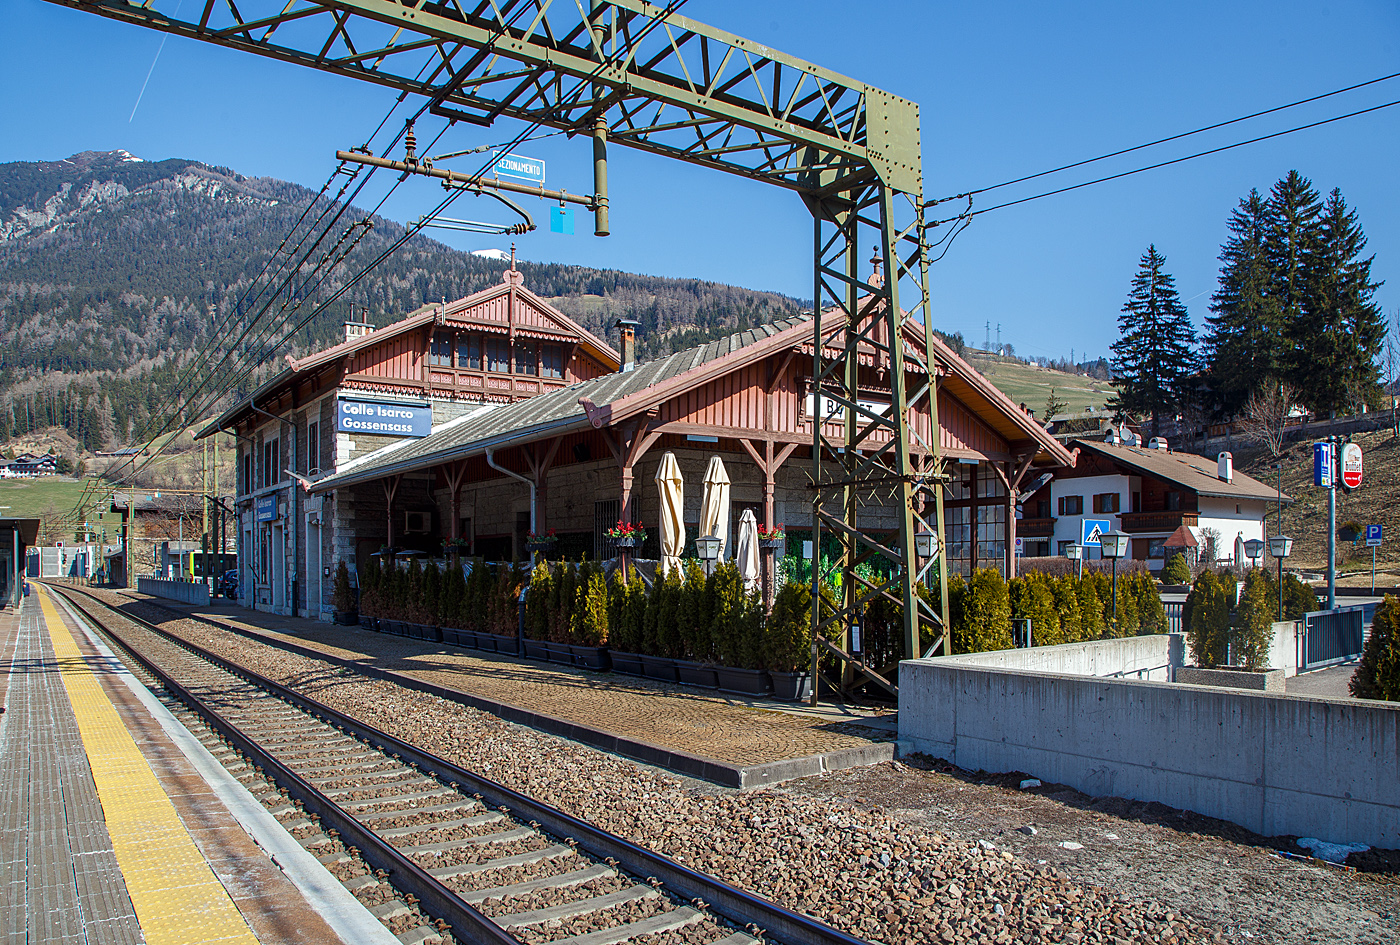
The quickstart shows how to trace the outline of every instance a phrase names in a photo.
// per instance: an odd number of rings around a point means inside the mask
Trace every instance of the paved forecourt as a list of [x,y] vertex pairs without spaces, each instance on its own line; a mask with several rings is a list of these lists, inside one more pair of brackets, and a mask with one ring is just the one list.
[[134,681],[64,616],[54,594],[39,584],[18,613],[0,613],[0,655],[5,663],[4,713],[0,718],[0,865],[5,889],[0,896],[0,939],[24,942],[183,943],[332,942],[344,940],[248,835],[187,758],[131,688]]

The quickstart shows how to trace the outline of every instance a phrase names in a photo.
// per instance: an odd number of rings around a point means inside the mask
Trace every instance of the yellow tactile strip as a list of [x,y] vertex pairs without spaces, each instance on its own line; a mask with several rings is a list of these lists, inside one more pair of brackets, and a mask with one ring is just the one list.
[[144,936],[148,945],[192,945],[196,943],[258,943],[227,892],[204,859],[77,646],[43,586],[39,588],[40,602],[62,677],[75,714],[115,852]]

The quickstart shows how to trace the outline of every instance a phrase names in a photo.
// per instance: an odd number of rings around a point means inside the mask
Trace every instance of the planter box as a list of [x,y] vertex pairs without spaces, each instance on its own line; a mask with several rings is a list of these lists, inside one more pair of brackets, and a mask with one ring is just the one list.
[[513,635],[507,636],[481,632],[477,632],[477,638],[481,643],[482,649],[492,649],[496,652],[508,655],[516,656],[520,655],[517,637]]
[[769,691],[770,685],[769,674],[765,671],[722,666],[716,668],[720,690],[745,695],[764,695]]
[[335,611],[333,617],[334,624],[345,626],[353,626],[358,624],[359,620],[358,612],[353,611],[347,612]]
[[526,638],[524,641],[525,652],[524,654],[527,658],[544,661],[549,661],[550,657],[550,653],[547,642],[539,641]]
[[770,672],[773,688],[774,698],[783,701],[799,701],[809,698],[812,692],[812,685],[810,672]]
[[591,646],[569,645],[575,665],[593,670],[602,671],[607,670],[610,666],[608,649],[604,646]]
[[361,614],[358,619],[359,626],[364,629],[371,630],[377,630],[377,619],[370,616]]
[[1196,685],[1213,686],[1281,693],[1285,691],[1285,671],[1281,669],[1269,669],[1254,671],[1236,668],[1205,669],[1193,667],[1181,667],[1176,670],[1175,682]]
[[380,626],[381,632],[385,632],[396,635],[405,636],[407,635],[406,625],[402,621],[394,620],[380,620]]
[[671,682],[677,682],[679,677],[674,659],[647,655],[642,655],[643,673],[646,677]]
[[641,655],[616,651],[609,651],[609,657],[613,671],[627,675],[638,676],[644,675],[644,669]]
[[680,683],[712,689],[720,688],[715,666],[686,660],[675,660]]
[[551,662],[572,666],[574,661],[572,649],[569,644],[548,642],[543,644],[547,654],[547,659]]

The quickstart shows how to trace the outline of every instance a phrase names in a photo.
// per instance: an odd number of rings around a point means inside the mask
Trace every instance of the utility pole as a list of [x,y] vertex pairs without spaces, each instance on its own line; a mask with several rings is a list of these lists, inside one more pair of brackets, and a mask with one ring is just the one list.
[[1335,434],[1328,437],[1329,449],[1328,462],[1329,466],[1327,566],[1328,594],[1328,610],[1336,609],[1336,576],[1335,563],[1336,521],[1336,481],[1338,470],[1337,443],[1339,439]]
[[[216,512],[216,524],[214,530],[219,539],[215,547],[213,571],[222,574],[224,569],[223,562],[223,536],[221,526],[223,521],[221,505]],[[213,489],[212,493],[213,503],[218,503],[219,494],[219,466],[218,433],[213,438],[212,452],[213,456],[213,473],[212,477]],[[211,581],[211,595],[215,590],[218,584]]]
[[210,510],[208,490],[208,443],[205,439],[201,444],[201,484],[202,510],[201,549],[203,560],[203,569],[204,583],[209,586],[212,593],[210,557],[210,538],[209,515]]

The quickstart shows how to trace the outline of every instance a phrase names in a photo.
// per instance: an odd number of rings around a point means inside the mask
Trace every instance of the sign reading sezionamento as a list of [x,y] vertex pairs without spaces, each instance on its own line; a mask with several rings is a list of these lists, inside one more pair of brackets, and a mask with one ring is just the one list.
[[541,185],[545,183],[545,161],[514,154],[506,154],[498,159],[494,164],[493,169],[496,174],[526,180]]
[[406,437],[424,437],[431,433],[432,423],[432,407],[424,406],[342,399],[337,402],[337,432]]

